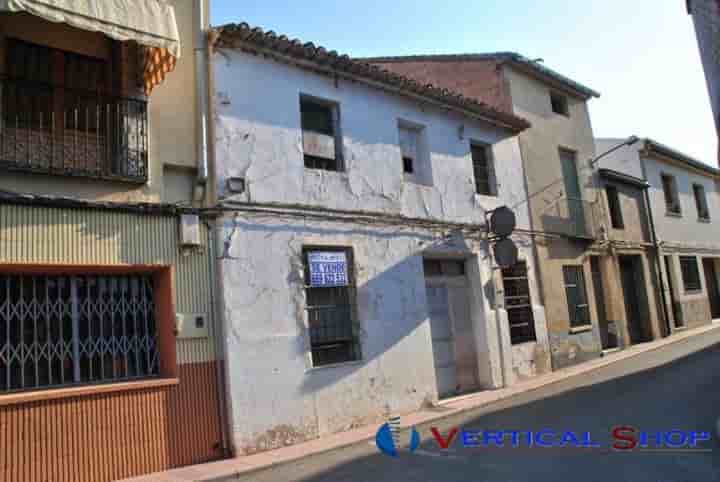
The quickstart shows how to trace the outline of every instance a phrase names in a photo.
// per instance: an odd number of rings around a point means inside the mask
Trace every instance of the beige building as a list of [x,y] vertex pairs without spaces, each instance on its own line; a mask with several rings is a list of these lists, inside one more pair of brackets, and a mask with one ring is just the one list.
[[217,375],[220,350],[216,338],[213,292],[213,232],[197,209],[209,201],[202,188],[207,170],[203,131],[207,93],[204,41],[207,24],[207,5],[198,1],[116,0],[112,2],[0,0],[0,307],[0,424],[6,437],[0,479],[7,481],[34,480],[101,481],[118,479],[224,457],[222,394]]

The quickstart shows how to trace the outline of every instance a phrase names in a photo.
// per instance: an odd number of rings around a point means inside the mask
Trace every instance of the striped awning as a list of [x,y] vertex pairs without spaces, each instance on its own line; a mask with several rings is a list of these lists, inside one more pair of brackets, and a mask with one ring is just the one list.
[[65,23],[79,29],[101,32],[111,38],[121,41],[134,41],[146,47],[144,80],[146,93],[161,82],[167,72],[171,71],[180,55],[180,43],[174,8],[164,0],[0,0],[0,12],[25,12],[53,22]]

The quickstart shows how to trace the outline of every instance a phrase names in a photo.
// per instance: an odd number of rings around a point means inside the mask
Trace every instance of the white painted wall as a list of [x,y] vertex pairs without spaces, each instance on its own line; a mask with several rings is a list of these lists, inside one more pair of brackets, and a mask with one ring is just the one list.
[[[493,271],[485,244],[458,238],[445,242],[432,232],[399,227],[379,227],[350,222],[311,221],[293,218],[226,215],[221,239],[232,241],[222,266],[229,374],[235,441],[240,451],[252,452],[291,443],[378,420],[390,413],[406,413],[437,397],[422,264],[422,254],[465,258],[471,289],[471,311],[479,363],[479,377],[484,387],[497,387],[512,379],[512,362],[507,325],[495,319]],[[214,56],[216,161],[217,187],[224,196],[227,177],[245,177],[248,190],[234,199],[240,201],[298,203],[342,209],[358,209],[484,224],[485,211],[501,205],[521,205],[525,197],[518,139],[485,123],[474,121],[356,83],[338,81],[260,57],[234,51],[221,51]],[[313,369],[309,352],[301,253],[303,244],[352,246],[354,250],[363,359],[357,363]],[[339,103],[346,173],[304,169],[298,96],[302,93]],[[423,186],[404,181],[397,128],[399,119],[425,126],[433,186]],[[469,140],[491,144],[499,185],[497,197],[475,196]],[[539,303],[533,275],[531,282],[539,343],[547,347],[544,313]],[[526,240],[518,239],[532,276],[534,269],[531,247]],[[527,207],[518,208],[519,227],[528,228]],[[462,124],[465,137],[458,135]]]

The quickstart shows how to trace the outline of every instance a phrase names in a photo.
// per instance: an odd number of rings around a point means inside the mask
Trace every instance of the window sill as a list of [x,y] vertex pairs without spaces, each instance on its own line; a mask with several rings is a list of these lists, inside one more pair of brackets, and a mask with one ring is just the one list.
[[175,378],[162,378],[160,379],[154,379],[130,382],[110,383],[106,384],[64,388],[58,388],[0,395],[0,406],[6,406],[34,402],[95,395],[109,393],[123,392],[165,387],[174,386],[179,384],[179,379]]
[[591,324],[589,325],[585,325],[574,327],[570,327],[569,333],[572,334],[582,333],[585,332],[592,331],[593,327]]
[[316,366],[312,366],[306,369],[306,373],[309,373],[322,370],[329,369],[346,367],[364,364],[364,360],[354,360],[352,361],[342,362],[338,363]]
[[711,219],[709,218],[698,218],[697,221],[701,223],[711,223]]
[[666,216],[671,217],[680,218],[682,217],[682,213],[669,211],[666,211]]

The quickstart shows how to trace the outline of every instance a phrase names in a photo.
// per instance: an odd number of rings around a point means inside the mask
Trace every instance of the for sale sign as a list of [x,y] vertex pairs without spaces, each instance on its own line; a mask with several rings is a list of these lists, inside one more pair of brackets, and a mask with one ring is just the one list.
[[310,285],[314,287],[335,287],[348,285],[348,274],[346,253],[342,252],[319,252],[308,252],[308,259],[310,270]]

